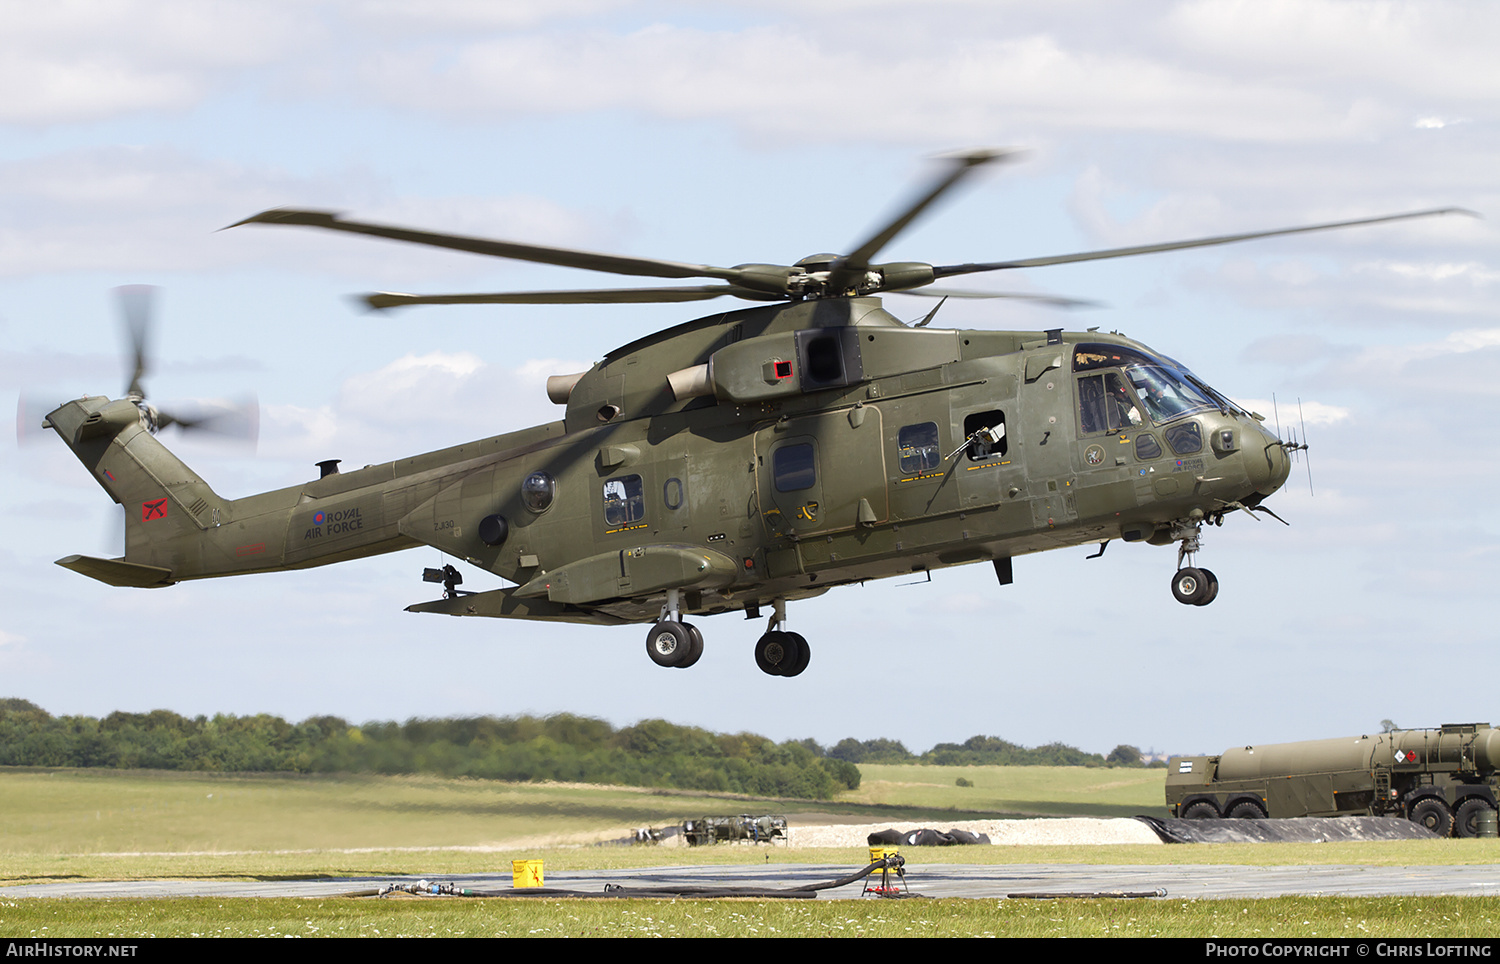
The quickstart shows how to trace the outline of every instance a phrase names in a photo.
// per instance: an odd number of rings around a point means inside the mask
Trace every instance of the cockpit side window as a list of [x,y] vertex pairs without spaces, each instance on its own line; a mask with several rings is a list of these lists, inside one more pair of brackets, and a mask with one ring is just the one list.
[[1142,424],[1143,419],[1140,408],[1135,397],[1126,386],[1125,380],[1118,371],[1110,371],[1099,374],[1087,375],[1078,378],[1080,409],[1080,423],[1083,435],[1117,431]]

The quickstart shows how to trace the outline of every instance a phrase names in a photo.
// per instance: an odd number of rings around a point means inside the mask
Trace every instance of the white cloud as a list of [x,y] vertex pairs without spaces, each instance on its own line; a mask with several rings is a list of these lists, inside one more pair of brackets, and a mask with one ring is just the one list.
[[1352,410],[1348,407],[1332,405],[1312,400],[1272,400],[1256,398],[1248,398],[1238,403],[1244,407],[1267,417],[1267,425],[1274,430],[1278,422],[1284,430],[1302,424],[1316,426],[1326,426],[1341,423],[1351,418]]
[[[457,49],[390,50],[363,61],[363,81],[391,103],[497,116],[620,109],[677,119],[729,119],[757,132],[819,140],[845,132],[834,120],[845,110],[859,118],[862,104],[871,106],[863,136],[922,143],[991,138],[1001,130],[1063,128],[1210,132],[1225,139],[1323,139],[1349,123],[1345,105],[1326,105],[1296,89],[1183,69],[1167,62],[1064,46],[1051,34],[1013,36],[979,31],[933,43],[881,47],[849,43],[841,31],[821,32],[805,22],[719,32],[662,24],[633,31],[485,36]],[[807,93],[858,90],[847,106]]]
[[274,61],[302,48],[321,32],[301,18],[297,4],[273,2],[248,3],[220,0],[52,0],[45,4],[6,0],[3,5],[5,28],[0,34],[0,122],[42,126],[92,120],[142,110],[179,110],[202,101],[232,72]]
[[458,31],[469,33],[478,30],[512,29],[537,25],[544,22],[602,16],[628,6],[626,0],[507,0],[503,4],[485,0],[425,0],[419,5],[400,0],[364,0],[360,3],[344,5],[344,12],[351,21],[368,24],[377,29],[429,35]]
[[1477,287],[1486,286],[1500,280],[1500,270],[1488,268],[1478,262],[1448,263],[1425,263],[1381,261],[1356,264],[1350,269],[1357,274],[1385,274],[1404,279],[1427,282],[1447,282],[1455,280],[1466,281]]
[[1465,124],[1472,122],[1467,118],[1457,118],[1447,119],[1440,117],[1423,117],[1413,122],[1413,127],[1420,129],[1439,129],[1458,124]]
[[565,410],[546,399],[545,382],[548,375],[588,370],[589,362],[559,359],[528,360],[513,368],[489,364],[469,352],[407,354],[375,371],[350,375],[342,384],[334,401],[319,407],[267,406],[263,413],[260,452],[265,457],[304,463],[343,454],[358,465],[405,457],[562,418]]
[[357,219],[573,247],[611,247],[622,228],[617,216],[576,212],[548,199],[523,195],[498,196],[394,197],[389,183],[362,171],[337,171],[302,177],[270,167],[253,167],[170,148],[122,146],[69,151],[0,164],[0,275],[20,276],[53,271],[105,270],[120,271],[181,270],[277,263],[316,274],[417,280],[471,275],[479,264],[490,270],[504,261],[415,246],[376,243],[305,229],[251,225],[219,233],[227,225],[267,208],[293,206],[347,210]]
[[1491,104],[1500,92],[1500,72],[1494,71],[1492,42],[1500,15],[1490,4],[1459,2],[1398,3],[1391,0],[1201,0],[1173,5],[1163,22],[1183,54],[1212,61],[1225,71],[1236,70],[1321,83],[1334,91],[1363,89],[1379,95],[1397,87],[1432,95]]
[[[339,409],[351,413],[378,412],[381,419],[402,423],[434,417],[450,410],[459,399],[471,377],[483,367],[483,363],[473,354],[434,352],[422,355],[407,354],[376,372],[351,377],[345,381],[339,396]],[[421,399],[414,406],[412,399]]]
[[1440,339],[1421,343],[1368,346],[1350,360],[1351,367],[1377,372],[1394,374],[1404,367],[1415,362],[1471,353],[1500,347],[1500,328],[1457,330]]

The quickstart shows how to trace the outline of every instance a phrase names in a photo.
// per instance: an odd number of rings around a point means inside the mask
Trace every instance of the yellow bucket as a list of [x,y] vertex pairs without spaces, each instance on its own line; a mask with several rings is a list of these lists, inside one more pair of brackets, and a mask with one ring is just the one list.
[[542,887],[544,883],[543,860],[537,859],[533,860],[513,860],[512,864],[513,876],[513,887],[517,888],[536,887]]

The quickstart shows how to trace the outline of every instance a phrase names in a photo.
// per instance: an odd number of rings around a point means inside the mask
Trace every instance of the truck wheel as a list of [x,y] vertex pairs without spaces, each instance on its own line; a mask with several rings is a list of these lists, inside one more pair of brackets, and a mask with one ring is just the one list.
[[1220,815],[1214,804],[1200,800],[1188,806],[1182,813],[1182,819],[1218,819]]
[[1476,797],[1471,797],[1463,802],[1458,808],[1455,818],[1455,832],[1460,837],[1469,838],[1478,837],[1480,815],[1493,809],[1486,800]]
[[1430,830],[1439,837],[1449,837],[1453,829],[1453,814],[1443,801],[1434,797],[1424,797],[1410,808],[1409,819]]
[[1227,816],[1234,819],[1265,819],[1267,815],[1264,809],[1255,801],[1243,800],[1231,807]]

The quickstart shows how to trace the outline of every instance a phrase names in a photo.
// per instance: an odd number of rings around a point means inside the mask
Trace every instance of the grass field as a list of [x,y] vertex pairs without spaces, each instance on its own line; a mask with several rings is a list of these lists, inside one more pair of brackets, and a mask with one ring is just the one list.
[[[843,797],[845,801],[941,810],[962,810],[1023,815],[1117,817],[1140,815],[1169,816],[1164,802],[1165,770],[1068,767],[944,767],[909,765],[861,765],[861,788]],[[973,784],[972,788],[956,786],[960,776]]]
[[120,937],[826,937],[1214,937],[1491,938],[1500,933],[1500,898],[1388,898],[1384,899],[1305,898],[1207,901],[1025,901],[969,900],[885,901],[660,901],[368,899],[359,900],[219,899],[112,901],[78,900],[29,900],[0,902],[0,936],[19,938],[79,936]]
[[[550,871],[662,865],[762,862],[767,851],[734,847],[694,849],[578,846],[644,825],[665,826],[698,814],[780,811],[796,822],[840,821],[940,826],[958,818],[1014,814],[1113,816],[1161,813],[1162,771],[1060,768],[872,766],[860,790],[835,803],[767,800],[630,789],[385,777],[329,777],[0,769],[0,803],[7,817],[0,835],[0,883],[160,877],[221,879],[493,872],[520,858],[543,859]],[[390,936],[394,935],[639,936],[1046,936],[1485,936],[1500,935],[1500,898],[1282,899],[1262,901],[1096,901],[744,902],[445,901],[404,900],[0,900],[0,936]],[[1487,864],[1500,862],[1500,843],[1491,839],[1347,844],[940,848],[907,856],[919,863]],[[864,850],[774,848],[773,861],[862,866]]]

